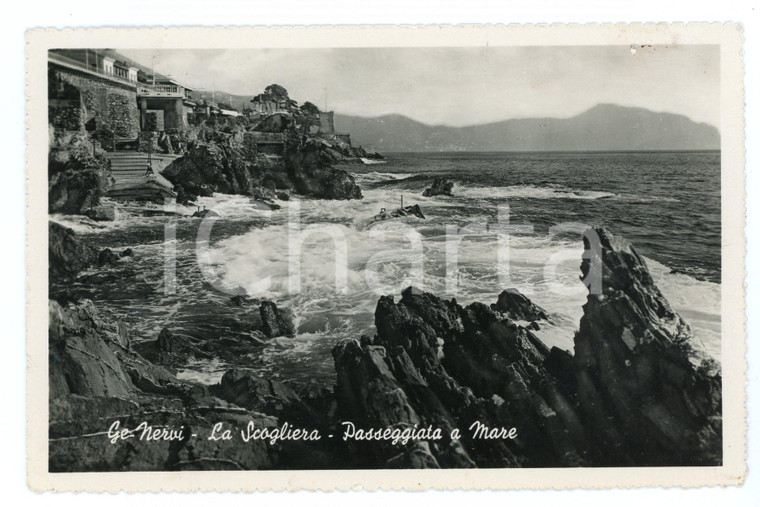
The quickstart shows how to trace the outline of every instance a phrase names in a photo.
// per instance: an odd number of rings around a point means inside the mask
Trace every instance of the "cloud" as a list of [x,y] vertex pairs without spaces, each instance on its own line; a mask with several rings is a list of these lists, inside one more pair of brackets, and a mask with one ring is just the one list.
[[688,46],[644,48],[633,54],[628,46],[599,46],[591,47],[385,48],[182,50],[119,50],[124,54],[199,89],[222,91],[239,95],[254,95],[271,83],[282,84],[299,103],[308,100],[337,111],[346,114],[369,116],[396,113],[427,123],[459,126],[524,117],[569,117],[600,103],[612,103],[686,115],[696,121],[719,126],[720,110],[719,51],[717,46]]

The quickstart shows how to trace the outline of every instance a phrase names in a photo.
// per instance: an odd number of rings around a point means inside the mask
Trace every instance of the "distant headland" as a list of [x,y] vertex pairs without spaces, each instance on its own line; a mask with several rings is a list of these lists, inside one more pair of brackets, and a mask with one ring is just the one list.
[[388,115],[370,118],[335,114],[336,127],[350,132],[355,143],[367,145],[384,152],[489,151],[647,151],[720,150],[720,133],[713,125],[695,122],[685,116],[611,104],[600,104],[578,115],[568,118],[523,118],[478,125],[459,127],[429,125],[401,115]]

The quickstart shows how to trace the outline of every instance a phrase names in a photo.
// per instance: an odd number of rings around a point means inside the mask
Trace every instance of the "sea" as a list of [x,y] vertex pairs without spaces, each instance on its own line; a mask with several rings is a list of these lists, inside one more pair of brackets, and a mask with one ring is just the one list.
[[[50,218],[72,227],[99,247],[132,248],[136,255],[123,261],[130,275],[112,283],[97,277],[77,284],[107,314],[128,322],[135,340],[154,340],[165,327],[212,340],[231,332],[223,316],[232,313],[230,295],[240,293],[271,300],[294,313],[297,336],[276,338],[237,364],[268,377],[296,383],[317,382],[332,385],[335,376],[331,349],[340,340],[374,334],[374,309],[381,294],[397,296],[409,284],[465,305],[474,302],[493,303],[504,289],[517,288],[551,315],[536,333],[546,344],[571,351],[588,290],[579,279],[583,243],[579,231],[589,226],[603,226],[629,240],[644,258],[657,285],[676,310],[684,317],[709,354],[719,361],[721,346],[721,230],[720,151],[697,152],[533,153],[390,153],[383,164],[340,166],[355,176],[365,199],[341,201],[302,199],[276,201],[281,208],[273,212],[245,196],[221,195],[201,199],[198,208],[173,207],[186,214],[204,207],[221,215],[199,228],[200,219],[185,217],[131,217],[107,224],[57,214]],[[191,363],[177,373],[180,377],[211,385],[231,366],[215,359]],[[404,205],[418,205],[426,218],[410,217],[375,222],[377,212],[399,208],[402,198]],[[454,182],[453,196],[422,196],[436,176]]]

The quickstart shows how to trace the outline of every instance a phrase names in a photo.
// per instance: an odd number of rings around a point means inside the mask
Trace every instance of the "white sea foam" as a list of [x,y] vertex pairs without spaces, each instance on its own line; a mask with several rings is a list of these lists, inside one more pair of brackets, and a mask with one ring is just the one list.
[[584,190],[556,187],[540,187],[532,185],[518,185],[503,187],[485,187],[464,185],[455,187],[454,195],[476,199],[498,199],[521,198],[548,199],[584,199],[589,200],[615,197],[616,194],[609,192]]
[[703,281],[682,273],[672,273],[668,267],[652,259],[646,258],[647,265],[655,282],[671,305],[690,325],[695,335],[704,344],[709,354],[720,361],[721,355],[721,287],[718,283]]
[[402,180],[414,176],[412,173],[388,173],[373,171],[368,173],[356,174],[354,175],[357,182],[361,185],[361,183],[374,183],[392,180]]

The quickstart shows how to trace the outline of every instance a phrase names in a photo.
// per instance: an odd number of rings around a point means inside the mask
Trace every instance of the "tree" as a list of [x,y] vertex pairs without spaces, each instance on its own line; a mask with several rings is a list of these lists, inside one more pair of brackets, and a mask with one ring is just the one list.
[[265,93],[276,98],[281,99],[285,98],[285,99],[289,98],[287,90],[283,87],[277,84],[271,84],[265,88]]
[[310,115],[318,115],[320,111],[318,107],[312,103],[308,101],[301,106],[301,109],[305,114]]

